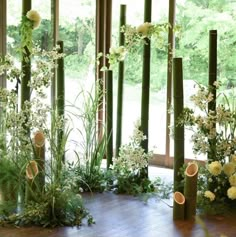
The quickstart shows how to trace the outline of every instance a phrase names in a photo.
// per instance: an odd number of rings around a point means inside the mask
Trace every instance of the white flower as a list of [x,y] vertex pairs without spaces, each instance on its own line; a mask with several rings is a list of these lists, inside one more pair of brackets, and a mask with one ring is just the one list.
[[142,34],[142,35],[146,37],[148,35],[149,31],[149,30],[152,25],[150,22],[146,22],[137,27],[137,32]]
[[208,169],[211,174],[215,176],[217,176],[221,173],[222,169],[222,166],[220,162],[219,161],[215,161],[213,162],[208,165]]
[[33,29],[35,29],[39,26],[41,22],[41,18],[38,12],[34,10],[31,10],[27,12],[26,17],[33,22]]
[[229,181],[231,186],[235,186],[236,188],[236,175],[233,175],[229,177]]
[[215,199],[215,194],[213,192],[209,191],[205,191],[204,196],[209,199],[211,200],[209,201],[214,201]]
[[227,163],[223,165],[223,169],[224,173],[228,176],[232,175],[235,171],[235,167],[236,168],[234,163],[230,162],[228,163]]
[[236,199],[236,187],[232,187],[227,190],[227,194],[228,198],[233,200]]

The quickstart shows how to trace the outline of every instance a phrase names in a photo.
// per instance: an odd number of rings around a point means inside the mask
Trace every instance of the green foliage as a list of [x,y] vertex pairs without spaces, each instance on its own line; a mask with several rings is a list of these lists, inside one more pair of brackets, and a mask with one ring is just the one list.
[[[36,56],[35,64],[36,70],[32,70],[32,77],[29,85],[35,96],[29,101],[25,102],[25,107],[18,112],[18,100],[17,93],[6,88],[0,88],[0,102],[5,111],[1,115],[1,128],[4,132],[5,137],[1,138],[0,181],[0,187],[7,189],[11,195],[9,188],[15,191],[17,201],[19,191],[21,199],[19,204],[22,212],[10,215],[7,209],[9,202],[4,202],[0,209],[5,216],[5,222],[18,225],[38,225],[45,226],[80,225],[83,218],[87,215],[89,224],[93,222],[92,218],[84,207],[82,201],[82,197],[72,191],[75,186],[75,181],[71,178],[77,176],[64,164],[63,160],[66,150],[66,146],[71,129],[66,129],[66,119],[56,114],[43,100],[47,97],[45,93],[45,89],[50,86],[50,81],[52,74],[52,69],[55,68],[55,61],[64,55],[57,53],[56,49],[49,52],[32,49],[32,56]],[[44,174],[45,180],[45,184],[43,188],[39,186],[39,180],[36,173],[32,180],[26,173],[27,165],[34,159],[37,167],[37,159],[31,137],[35,131],[42,131],[45,137],[48,147],[46,151],[47,157],[45,164],[45,169],[41,169]],[[0,75],[7,72],[9,80],[17,82],[21,75],[21,71],[14,65],[14,61],[7,57],[5,61],[1,59]],[[57,143],[57,134],[63,129],[64,131],[60,144]],[[11,213],[17,211],[14,209],[10,209]],[[30,133],[25,132],[26,128]]]
[[[91,90],[91,92],[84,90],[80,92],[72,106],[72,109],[76,112],[72,112],[72,116],[79,122],[81,126],[77,128],[77,135],[80,141],[76,143],[77,146],[75,152],[77,159],[77,163],[76,174],[81,177],[77,184],[79,188],[81,188],[85,191],[96,191],[100,192],[104,191],[105,187],[105,175],[103,170],[101,170],[102,159],[105,157],[106,147],[106,137],[105,132],[101,139],[98,139],[97,126],[97,119],[96,121],[97,111],[99,106],[101,93],[98,91],[99,87],[95,87],[95,91]],[[79,107],[76,106],[78,100],[79,102],[80,100]]]
[[19,226],[25,226],[36,225],[45,227],[68,226],[77,226],[81,225],[83,218],[89,215],[87,210],[83,207],[82,198],[80,195],[76,194],[69,190],[65,190],[59,186],[49,185],[45,187],[46,190],[37,202],[31,202],[26,205],[23,212],[19,214],[14,214],[8,217],[7,222],[12,223]]
[[111,168],[111,174],[113,184],[112,185],[112,189],[117,193],[123,193],[135,195],[152,192],[154,191],[154,185],[147,177],[143,177],[142,170],[148,166],[148,161],[152,154],[151,152],[145,153],[144,149],[140,146],[141,142],[146,138],[143,133],[140,129],[140,122],[138,121],[135,125],[134,131],[129,143],[121,146],[119,152],[119,156],[113,159],[113,164]]

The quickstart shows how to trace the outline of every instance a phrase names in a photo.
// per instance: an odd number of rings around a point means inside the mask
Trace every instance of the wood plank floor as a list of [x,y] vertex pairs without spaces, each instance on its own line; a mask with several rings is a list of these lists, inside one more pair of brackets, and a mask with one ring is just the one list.
[[[96,225],[88,226],[85,222],[80,228],[74,227],[68,227],[52,229],[47,229],[35,227],[22,228],[6,227],[0,227],[0,237],[204,237],[204,234],[200,227],[192,221],[180,221],[174,222],[172,219],[172,208],[161,201],[154,198],[150,199],[146,204],[134,197],[125,195],[116,195],[112,193],[104,192],[106,193],[90,195],[86,194],[84,196],[87,208],[88,208],[96,221]],[[212,233],[212,237],[219,237],[221,232],[230,237],[236,237],[236,216],[232,217],[215,216],[213,217],[204,217],[207,226]]]

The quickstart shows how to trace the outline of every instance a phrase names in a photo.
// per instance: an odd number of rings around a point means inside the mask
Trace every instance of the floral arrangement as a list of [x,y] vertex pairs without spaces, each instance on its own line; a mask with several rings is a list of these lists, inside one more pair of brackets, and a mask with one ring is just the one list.
[[[170,24],[168,23],[158,24],[154,24],[149,22],[145,22],[137,27],[129,25],[125,25],[121,27],[121,32],[123,32],[125,36],[125,46],[111,47],[109,50],[109,54],[105,55],[108,60],[110,67],[114,66],[115,65],[119,62],[120,62],[124,61],[128,53],[131,53],[135,51],[139,47],[146,43],[146,39],[152,39],[155,45],[155,47],[162,48],[164,47],[165,43],[165,37],[164,32],[165,34],[170,26]],[[99,58],[103,56],[103,54],[99,53],[97,57],[97,63],[99,66]],[[101,70],[107,70],[108,68],[104,66]]]
[[[199,176],[198,199],[199,207],[204,209],[208,212],[220,212],[225,210],[227,204],[235,206],[236,202],[236,156],[235,152],[236,148],[236,139],[235,135],[236,123],[236,112],[234,102],[234,96],[232,91],[226,93],[220,92],[215,100],[216,106],[216,111],[208,111],[208,103],[213,101],[212,88],[207,88],[201,85],[197,85],[198,89],[197,93],[190,98],[194,105],[195,109],[185,108],[179,120],[179,124],[183,124],[193,132],[192,138],[194,155],[208,155],[208,159],[204,167],[200,168]],[[222,87],[220,83],[215,82],[214,85],[218,90]]]
[[154,192],[154,187],[150,180],[142,177],[141,173],[143,169],[147,168],[149,159],[152,157],[152,152],[145,153],[144,149],[140,146],[141,143],[146,137],[140,129],[140,121],[136,121],[134,129],[133,134],[130,139],[131,141],[127,144],[121,145],[119,152],[119,157],[113,159],[113,165],[111,166],[112,174],[114,181],[114,185],[113,187],[116,193],[124,193],[131,194],[135,195],[148,192]]
[[38,28],[41,22],[41,18],[39,14],[36,10],[31,10],[26,13],[26,18],[30,21],[31,25],[32,28],[34,29]]
[[33,47],[32,36],[32,32],[33,30],[38,28],[41,22],[41,18],[38,12],[34,10],[31,10],[26,13],[27,14],[22,16],[20,32],[21,32],[21,48],[22,52],[27,53],[31,53]]
[[[32,94],[31,101],[25,101],[23,108],[19,109],[18,87],[20,84],[22,76],[22,71],[10,55],[7,55],[0,59],[0,75],[6,75],[7,79],[16,84],[15,89],[0,88],[0,107],[1,111],[0,116],[0,129],[1,133],[0,146],[0,152],[1,156],[0,163],[0,188],[7,185],[8,191],[14,190],[15,194],[15,198],[14,202],[20,207],[20,212],[15,213],[16,205],[9,210],[9,202],[3,202],[0,206],[0,221],[7,223],[18,225],[36,225],[45,226],[80,225],[83,218],[87,216],[89,224],[93,223],[93,219],[83,205],[82,197],[73,191],[77,180],[72,181],[71,177],[77,177],[73,170],[68,168],[66,163],[63,163],[63,159],[70,129],[65,129],[62,143],[58,146],[56,142],[58,131],[64,129],[68,120],[57,115],[55,113],[46,102],[47,97],[46,90],[50,85],[54,69],[57,65],[57,59],[63,57],[65,54],[59,54],[56,47],[51,51],[43,51],[37,48],[32,48],[31,54],[32,62],[31,79],[28,85]],[[36,156],[32,138],[36,131],[41,131],[45,136],[47,146],[45,151],[47,155],[45,163],[45,169],[41,168],[39,158]],[[39,177],[43,175],[45,181],[42,189]],[[22,196],[17,204],[17,197],[18,193]]]
[[164,46],[165,33],[168,32],[169,27],[171,27],[169,23],[158,24],[154,24],[149,22],[145,22],[137,27],[129,25],[125,25],[121,27],[121,32],[124,32],[125,38],[125,44],[129,52],[135,49],[135,46],[139,46],[144,44],[146,43],[146,39],[152,40],[152,41],[157,48],[163,48]]

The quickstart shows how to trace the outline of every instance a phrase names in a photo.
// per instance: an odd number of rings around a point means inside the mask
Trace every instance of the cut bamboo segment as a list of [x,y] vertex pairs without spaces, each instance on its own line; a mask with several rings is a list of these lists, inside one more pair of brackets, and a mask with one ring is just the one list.
[[43,133],[44,132],[39,131],[35,133],[34,138],[34,143],[36,147],[43,147],[45,144],[45,137]]
[[34,136],[34,147],[35,151],[36,159],[38,163],[38,167],[39,171],[38,178],[40,190],[43,190],[45,182],[45,137],[43,132],[41,131],[37,131]]
[[173,214],[173,219],[176,220],[184,220],[185,216],[185,199],[184,195],[180,192],[176,192],[174,193],[174,197]]
[[38,166],[36,161],[32,160],[33,161],[30,161],[26,167],[26,175],[29,180],[33,180],[37,175],[39,171],[38,170]]
[[185,178],[184,191],[184,195],[186,200],[185,211],[185,218],[187,219],[193,219],[196,213],[196,209],[197,191],[197,187],[198,169],[198,165],[195,163],[190,163],[187,167],[185,171]]

